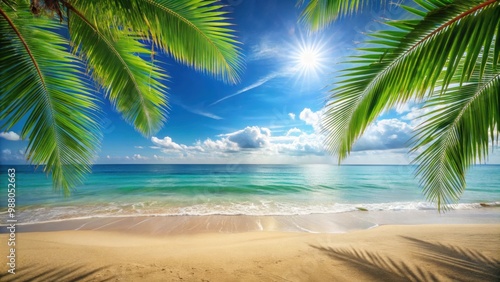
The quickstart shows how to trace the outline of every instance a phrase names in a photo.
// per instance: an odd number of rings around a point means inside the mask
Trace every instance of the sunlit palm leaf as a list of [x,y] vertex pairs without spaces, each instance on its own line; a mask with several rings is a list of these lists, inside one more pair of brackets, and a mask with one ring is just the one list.
[[[440,209],[446,204],[456,201],[465,186],[465,170],[477,160],[483,160],[488,151],[488,132],[498,127],[498,94],[500,90],[497,80],[500,45],[498,38],[500,31],[500,1],[459,0],[453,1],[419,0],[415,2],[427,11],[417,11],[413,8],[403,7],[417,16],[416,20],[403,20],[386,22],[392,29],[374,33],[366,48],[360,48],[364,53],[355,57],[349,62],[356,65],[343,71],[340,81],[332,91],[332,95],[328,103],[323,121],[328,148],[342,160],[349,154],[355,141],[361,136],[366,128],[384,111],[411,100],[421,101],[431,98],[431,105],[449,105],[452,109],[472,106],[476,112],[483,106],[491,108],[481,113],[485,116],[467,119],[461,114],[462,120],[459,127],[448,130],[446,135],[433,127],[447,110],[440,110],[424,130],[419,132],[415,147],[429,146],[416,161],[420,162],[418,174],[422,176],[421,183],[428,198],[437,202]],[[467,106],[459,104],[464,102],[462,95],[478,92],[482,98]],[[454,103],[450,97],[461,98]],[[495,93],[496,97],[491,97],[490,93]],[[478,102],[489,98],[488,102]]]
[[[151,48],[162,49],[166,51],[179,61],[231,82],[237,81],[241,65],[241,57],[233,32],[226,21],[225,12],[220,11],[221,6],[214,5],[214,1],[154,1],[146,0],[124,1],[99,1],[72,1],[66,4],[69,11],[69,24],[70,36],[78,51],[86,57],[93,75],[108,91],[109,97],[126,119],[145,135],[150,135],[159,129],[164,121],[166,104],[165,89],[159,82],[163,78],[161,70],[155,65],[141,58],[152,58]],[[141,42],[151,41],[154,46],[148,49]]]
[[139,42],[140,37],[131,32],[115,29],[99,29],[77,10],[69,10],[69,26],[71,39],[74,45],[74,50],[83,55],[90,67],[93,77],[105,88],[110,100],[127,121],[134,125],[137,130],[147,136],[157,131],[164,123],[166,112],[166,88],[160,81],[164,76],[158,66],[151,61],[147,61],[140,57],[152,58],[151,49]]
[[[481,7],[473,1],[460,0],[434,11],[420,21],[391,22],[391,26],[398,26],[405,29],[401,31],[381,31],[374,35],[381,40],[388,42],[378,47],[361,49],[369,54],[356,57],[351,63],[360,63],[360,66],[345,70],[344,78],[332,92],[331,100],[327,106],[324,123],[328,130],[327,142],[332,151],[343,160],[351,150],[354,142],[381,113],[399,103],[403,103],[413,99],[424,99],[436,85],[438,80],[444,76],[444,82],[439,86],[445,90],[461,61],[465,65],[461,80],[469,78],[474,68],[467,67],[474,65],[479,55],[475,50],[488,50],[482,57],[487,59],[489,55],[498,58],[498,54],[491,54],[489,47],[500,26],[500,2],[496,1]],[[437,1],[427,1],[436,5],[440,6]],[[393,47],[395,42],[400,42],[398,47]],[[426,33],[421,31],[427,29]]]
[[448,208],[443,204],[451,204],[457,202],[465,187],[465,174],[469,166],[486,160],[492,143],[497,140],[500,130],[500,73],[495,73],[491,68],[481,79],[475,74],[472,81],[461,87],[459,86],[450,87],[444,94],[436,95],[427,102],[426,107],[432,110],[425,116],[426,120],[418,130],[414,140],[414,150],[424,149],[422,153],[414,161],[419,164],[417,174],[421,176],[421,182],[428,199],[438,203],[438,207]]
[[236,38],[226,15],[227,12],[221,10],[222,6],[217,4],[215,0],[193,0],[189,1],[169,0],[134,0],[130,1],[76,0],[71,2],[74,7],[87,17],[99,28],[106,28],[110,26],[118,26],[137,32],[141,32],[145,39],[150,39],[158,46],[169,53],[177,60],[198,70],[206,72],[225,81],[233,83],[238,81],[242,65],[240,50]]
[[89,171],[100,138],[96,114],[98,110],[95,99],[88,90],[88,86],[83,79],[84,69],[78,59],[67,52],[67,41],[59,35],[61,25],[54,21],[41,17],[34,17],[29,12],[29,4],[20,1],[16,11],[0,5],[0,89],[1,96],[0,117],[2,119],[1,130],[7,130],[22,119],[26,118],[20,137],[29,140],[25,154],[30,162],[37,165],[44,165],[47,172],[52,174],[54,188],[63,188],[67,194],[70,188],[80,183],[85,172]]
[[[371,2],[386,2],[383,0],[310,0],[305,7],[301,15],[301,19],[309,24],[314,31],[325,27],[339,17],[355,13],[355,12],[364,7]],[[302,5],[306,0],[298,0],[298,6]]]
[[[52,173],[55,186],[64,188],[66,192],[81,180],[83,174],[88,169],[98,143],[97,125],[94,120],[97,110],[94,99],[87,90],[92,88],[84,84],[82,78],[89,73],[100,84],[119,112],[143,134],[150,135],[159,129],[165,119],[166,101],[166,88],[162,83],[167,76],[156,64],[153,50],[162,49],[180,62],[229,82],[236,82],[242,66],[240,48],[221,5],[211,0],[179,0],[173,1],[151,0],[84,0],[58,0],[56,6],[38,6],[44,16],[58,14],[58,20],[68,20],[68,30],[56,29],[64,27],[57,21],[30,15],[30,0],[1,0],[0,59],[2,106],[1,116],[4,121],[1,130],[8,129],[28,117],[22,132],[23,138],[29,138],[27,156],[34,164],[46,164],[46,170]],[[60,37],[68,31],[71,42]],[[81,64],[82,58],[86,62],[85,69]],[[74,55],[69,53],[70,45]]]

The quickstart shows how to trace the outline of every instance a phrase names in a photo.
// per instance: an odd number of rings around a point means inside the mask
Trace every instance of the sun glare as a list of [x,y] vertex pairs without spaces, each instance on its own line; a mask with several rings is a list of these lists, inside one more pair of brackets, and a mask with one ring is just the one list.
[[293,63],[294,65],[293,69],[297,74],[298,76],[303,78],[308,77],[316,77],[325,70],[324,62],[327,61],[325,46],[318,41],[314,42],[315,41],[307,42],[302,39],[301,41],[297,42],[295,47],[293,47],[292,56]]
[[316,69],[319,65],[319,54],[320,53],[315,50],[309,49],[305,49],[304,51],[303,49],[299,55],[299,62],[301,67],[305,69]]

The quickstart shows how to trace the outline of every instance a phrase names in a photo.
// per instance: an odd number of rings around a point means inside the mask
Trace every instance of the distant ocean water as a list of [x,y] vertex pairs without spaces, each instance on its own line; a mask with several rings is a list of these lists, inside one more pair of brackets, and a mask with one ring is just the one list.
[[[414,166],[344,166],[322,165],[95,165],[83,185],[77,187],[70,197],[65,197],[60,193],[53,191],[51,181],[40,169],[36,170],[31,166],[9,166],[1,165],[2,175],[1,184],[4,191],[0,196],[0,215],[5,214],[7,205],[7,168],[16,168],[16,215],[19,223],[30,223],[92,217],[162,215],[169,216],[188,215],[300,215],[351,212],[361,207],[370,210],[390,211],[405,210],[432,210],[437,208],[426,201],[413,174]],[[456,209],[482,209],[481,203],[500,206],[500,166],[492,165],[475,166],[469,171],[467,179],[468,186]],[[6,222],[6,216],[1,216],[1,224]]]

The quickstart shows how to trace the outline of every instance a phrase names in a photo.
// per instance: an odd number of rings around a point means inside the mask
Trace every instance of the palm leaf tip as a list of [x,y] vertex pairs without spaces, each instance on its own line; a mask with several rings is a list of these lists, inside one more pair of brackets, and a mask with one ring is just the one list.
[[471,77],[471,81],[462,86],[458,85],[450,88],[444,94],[436,95],[427,102],[427,106],[435,109],[426,116],[427,121],[421,125],[413,142],[413,151],[425,148],[415,161],[419,166],[417,173],[421,178],[421,183],[428,198],[439,203],[450,204],[456,203],[466,188],[466,180],[465,176],[468,168],[472,165],[486,161],[489,153],[493,148],[491,141],[497,139],[499,134],[497,130],[500,119],[500,101],[498,93],[500,93],[500,74],[493,69],[490,58],[488,65],[485,69],[485,73],[480,75],[479,70]]
[[[314,32],[324,28],[325,28],[338,18],[354,14],[364,7],[371,3],[371,1],[361,0],[310,0],[305,6],[300,16],[300,21],[308,24]],[[305,2],[304,0],[297,1],[297,6],[303,6]],[[382,0],[379,2],[386,2]]]
[[27,3],[22,3],[17,6],[17,11],[3,11],[0,20],[0,55],[0,76],[2,80],[2,105],[0,115],[4,122],[3,127],[10,129],[22,119],[26,120],[21,131],[22,139],[29,139],[25,155],[32,164],[45,166],[45,171],[52,175],[54,188],[61,189],[68,195],[70,188],[82,182],[84,174],[88,172],[100,140],[99,126],[94,114],[97,109],[96,100],[92,93],[88,91],[89,86],[82,78],[82,63],[66,51],[67,41],[61,36],[60,25],[53,21],[42,17],[34,17],[30,14]]
[[418,156],[415,163],[419,165],[417,173],[422,179],[420,183],[429,200],[436,202],[440,209],[457,202],[465,188],[465,175],[469,166],[485,160],[490,149],[489,140],[498,139],[499,107],[498,94],[500,90],[497,79],[500,48],[498,37],[500,30],[500,1],[459,0],[451,1],[426,0],[419,1],[426,13],[406,9],[417,16],[417,20],[390,21],[391,29],[376,32],[368,42],[371,46],[362,50],[363,54],[353,57],[354,66],[343,71],[340,82],[331,90],[332,94],[327,104],[324,122],[326,129],[326,145],[342,159],[349,154],[355,141],[363,134],[367,127],[385,111],[397,105],[411,101],[424,102],[433,111],[418,128],[415,139],[423,153]]

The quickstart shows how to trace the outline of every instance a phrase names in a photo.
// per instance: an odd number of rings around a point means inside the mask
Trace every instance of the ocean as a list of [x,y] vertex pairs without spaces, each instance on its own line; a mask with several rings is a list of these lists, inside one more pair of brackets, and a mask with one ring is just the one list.
[[[53,190],[50,177],[46,176],[41,169],[26,165],[0,166],[5,176],[1,180],[2,187],[7,187],[7,168],[16,168],[16,216],[19,223],[35,223],[98,217],[208,215],[231,215],[266,216],[328,214],[356,212],[361,208],[374,211],[437,210],[434,204],[427,202],[413,173],[415,167],[409,166],[262,165],[95,165],[82,186],[77,186],[68,198],[61,193]],[[500,205],[500,166],[492,165],[474,166],[467,175],[467,188],[460,201],[454,208],[460,210],[482,209],[485,203],[494,206]],[[0,197],[0,214],[6,214],[7,206],[6,188]],[[1,215],[3,225],[7,218]]]

